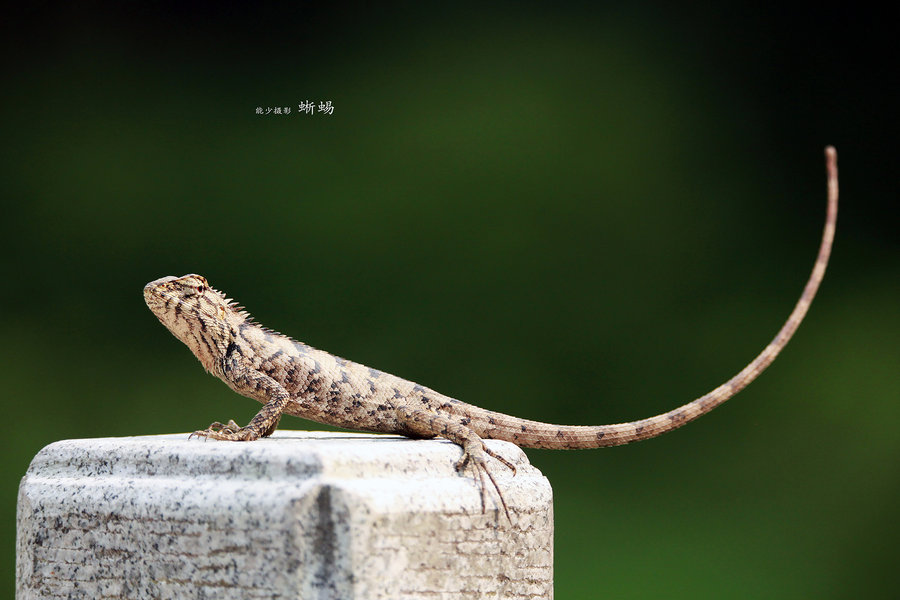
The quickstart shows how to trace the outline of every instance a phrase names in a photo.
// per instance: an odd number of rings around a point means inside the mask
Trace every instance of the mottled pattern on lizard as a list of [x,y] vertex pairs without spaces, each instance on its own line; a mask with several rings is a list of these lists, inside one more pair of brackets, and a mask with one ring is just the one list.
[[202,275],[168,276],[151,282],[144,287],[145,302],[162,323],[195,354],[205,368],[238,393],[265,404],[246,427],[217,423],[192,435],[222,440],[247,441],[271,435],[284,413],[349,429],[394,433],[419,438],[444,437],[463,447],[458,470],[471,463],[480,482],[484,507],[487,476],[497,489],[487,465],[486,456],[494,456],[512,469],[513,465],[488,450],[482,439],[501,439],[529,448],[580,449],[614,446],[651,438],[680,427],[719,406],[754,380],[777,357],[802,321],[824,275],[835,231],[838,195],[836,153],[832,147],[825,149],[828,179],[827,214],[819,252],[810,277],[797,304],[777,335],[753,361],[728,381],[699,398],[663,414],[633,422],[596,426],[556,425],[518,418],[470,405],[413,382],[321,351],[257,324],[246,311],[212,287]]

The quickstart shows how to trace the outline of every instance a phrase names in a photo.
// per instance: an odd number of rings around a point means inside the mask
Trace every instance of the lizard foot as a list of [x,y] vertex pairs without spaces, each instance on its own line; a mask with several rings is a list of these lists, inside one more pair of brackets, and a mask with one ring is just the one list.
[[462,457],[457,462],[455,466],[457,471],[461,473],[467,465],[471,464],[475,472],[475,479],[480,491],[482,513],[486,512],[488,489],[486,478],[491,484],[496,492],[508,521],[512,523],[509,510],[500,488],[488,466],[485,454],[496,458],[515,472],[515,467],[505,459],[488,450],[482,442],[482,452],[474,451],[464,448]]
[[482,513],[486,513],[487,499],[489,491],[488,481],[495,490],[508,521],[511,521],[509,510],[500,488],[489,468],[487,458],[489,456],[495,458],[515,473],[516,469],[511,462],[487,448],[482,439],[471,429],[464,424],[440,413],[412,409],[404,406],[396,407],[396,414],[401,427],[400,432],[404,434],[430,438],[436,436],[440,436],[450,440],[462,448],[462,455],[455,465],[457,472],[462,473],[469,464],[473,467],[475,474],[474,478],[480,493]]
[[189,440],[195,436],[199,438],[220,440],[227,441],[250,441],[258,439],[259,434],[249,427],[241,427],[234,422],[234,420],[230,420],[226,425],[219,422],[212,423],[207,429],[195,431],[189,435]]

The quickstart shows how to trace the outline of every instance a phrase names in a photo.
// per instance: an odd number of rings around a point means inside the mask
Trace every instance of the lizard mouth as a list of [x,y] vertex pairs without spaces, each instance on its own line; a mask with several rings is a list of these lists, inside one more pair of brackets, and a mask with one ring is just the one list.
[[158,312],[154,309],[164,304],[166,299],[165,290],[165,285],[178,277],[170,276],[166,276],[150,282],[145,285],[143,292],[145,303],[154,313]]

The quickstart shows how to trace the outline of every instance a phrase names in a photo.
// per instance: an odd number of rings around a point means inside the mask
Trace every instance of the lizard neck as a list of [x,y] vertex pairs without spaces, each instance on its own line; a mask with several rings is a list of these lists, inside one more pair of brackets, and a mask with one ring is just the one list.
[[238,328],[243,321],[237,314],[221,322],[217,322],[214,327],[191,327],[183,340],[203,366],[205,370],[217,376],[221,376],[223,372],[223,363],[229,347],[236,339]]

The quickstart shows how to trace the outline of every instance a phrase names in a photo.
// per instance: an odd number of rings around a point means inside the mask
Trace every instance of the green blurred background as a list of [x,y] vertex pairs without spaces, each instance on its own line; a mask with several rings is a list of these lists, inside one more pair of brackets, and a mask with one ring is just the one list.
[[[898,554],[900,335],[897,217],[897,53],[895,23],[885,15],[738,4],[722,7],[506,4],[369,5],[301,3],[282,8],[157,2],[139,5],[31,5],[7,16],[3,43],[2,137],[2,314],[0,374],[4,407],[0,586],[13,594],[16,487],[35,452],[56,439],[184,432],[230,417],[244,423],[259,408],[210,376],[143,306],[141,286],[162,275],[198,272],[247,306],[261,322],[320,348],[414,380],[481,406],[555,423],[596,424],[644,418],[701,395],[736,372],[769,341],[791,309],[812,266],[825,210],[824,145],[840,150],[842,205],[832,265],[806,322],[775,366],[737,399],[696,423],[658,440],[611,450],[527,453],[555,486],[557,598],[854,598],[892,595]],[[334,114],[298,115],[299,102],[332,101]],[[293,107],[290,115],[257,116],[256,108]],[[320,427],[288,417],[285,428]]]

